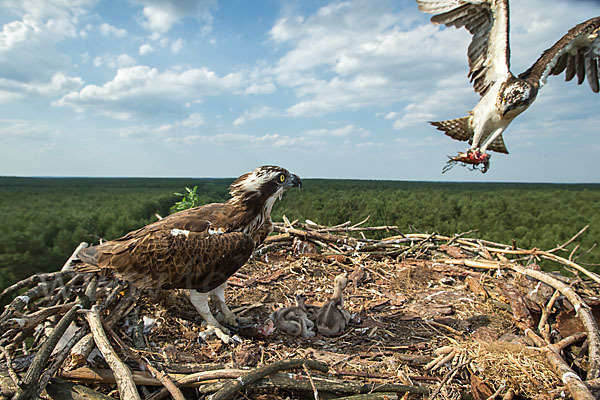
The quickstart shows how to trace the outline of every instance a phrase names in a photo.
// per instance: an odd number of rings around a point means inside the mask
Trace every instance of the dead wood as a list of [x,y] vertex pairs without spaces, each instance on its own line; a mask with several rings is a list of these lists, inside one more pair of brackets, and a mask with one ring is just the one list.
[[114,351],[102,326],[99,311],[97,306],[93,306],[91,310],[85,314],[94,338],[95,343],[113,372],[116,378],[116,382],[121,396],[123,398],[135,400],[140,398],[130,370],[121,360]]
[[[89,296],[108,334],[120,345],[111,350],[123,362],[117,371],[131,371],[130,391],[142,390],[146,399],[183,398],[177,388],[194,387],[202,394],[230,398],[256,392],[318,398],[378,399],[399,393],[430,394],[454,399],[475,389],[472,382],[485,381],[487,397],[528,397],[520,386],[501,383],[505,380],[535,380],[544,375],[552,378],[557,391],[566,390],[574,399],[590,399],[589,385],[594,389],[600,363],[598,326],[593,314],[599,310],[600,277],[575,263],[576,240],[587,230],[582,228],[572,239],[550,250],[529,249],[467,237],[471,232],[447,236],[434,233],[400,233],[395,226],[373,227],[347,222],[333,227],[284,219],[252,259],[231,281],[228,298],[237,314],[253,317],[255,322],[241,344],[232,349],[215,342],[195,342],[201,326],[195,313],[183,299],[171,304],[168,296],[145,293],[100,276],[96,296]],[[0,389],[12,387],[10,394],[27,389],[32,396],[60,391],[64,398],[102,398],[121,377],[105,367],[104,361],[87,357],[97,344],[82,318],[56,346],[59,325],[75,319],[81,300],[77,295],[90,288],[91,276],[66,271],[35,275],[4,290],[2,297],[22,293],[10,302],[0,317],[0,366]],[[346,331],[338,338],[292,339],[278,332],[265,336],[257,332],[272,310],[288,303],[296,291],[303,291],[314,304],[321,305],[329,296],[333,277],[342,272],[353,273],[353,284],[348,287],[347,306],[353,317]],[[526,341],[525,335],[535,343],[537,364],[519,363],[519,376],[504,376],[502,370],[481,370],[482,341]],[[329,366],[328,374],[308,370],[298,373],[272,372],[268,368],[297,358]],[[576,279],[546,273],[524,266],[543,259],[574,272]],[[563,326],[574,319],[585,333],[573,334],[573,328]],[[520,355],[505,346],[502,354],[519,362]],[[369,232],[391,232],[385,239],[369,239]],[[153,329],[139,323],[142,316],[152,323]],[[534,372],[527,368],[540,368],[537,358],[548,366]],[[60,382],[52,377],[58,376],[80,384]],[[83,389],[90,385],[96,390],[85,394]],[[135,370],[144,367],[153,373]]]
[[[80,301],[76,304],[62,317],[49,336],[38,351],[29,368],[18,391],[13,398],[15,400],[27,399],[38,396],[43,389],[38,383],[46,363],[61,337],[71,323],[76,317],[79,310],[89,307],[90,301],[88,295],[83,295]],[[96,282],[95,278],[90,286],[89,294],[95,291]]]
[[299,368],[306,366],[322,372],[328,372],[328,366],[326,364],[312,360],[297,359],[281,361],[258,368],[224,384],[223,387],[218,390],[207,398],[209,400],[228,400],[234,397],[237,392],[244,389],[258,380],[277,372],[284,370]]

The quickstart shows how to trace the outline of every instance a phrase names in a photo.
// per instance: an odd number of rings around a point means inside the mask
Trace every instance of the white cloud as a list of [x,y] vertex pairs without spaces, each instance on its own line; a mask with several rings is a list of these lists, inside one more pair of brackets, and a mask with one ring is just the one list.
[[[306,17],[298,16],[287,16],[277,21],[269,33],[273,42],[289,44],[292,48],[279,59],[273,70],[277,83],[293,89],[299,101],[288,109],[288,114],[292,116],[320,115],[334,111],[356,109],[371,106],[389,105],[414,93],[410,89],[419,87],[425,77],[431,82],[431,77],[458,66],[464,67],[464,53],[448,56],[448,48],[459,46],[466,48],[468,40],[457,32],[446,32],[442,36],[437,28],[429,24],[415,25],[418,14],[416,7],[406,8],[402,14],[393,14],[388,7],[388,3],[357,0],[330,4],[321,8],[314,14]],[[427,49],[427,56],[444,55],[446,63],[442,64],[415,62],[424,58],[424,49]]]
[[110,68],[122,68],[134,66],[137,62],[134,58],[126,54],[115,55],[111,54],[106,54],[99,56],[95,57],[93,62],[94,66],[99,67],[104,65]]
[[186,103],[195,101],[204,96],[216,95],[225,92],[239,90],[244,82],[242,73],[233,73],[223,76],[218,76],[215,72],[205,68],[196,68],[184,70],[169,70],[161,73],[157,69],[144,66],[134,66],[118,69],[114,78],[110,81],[101,86],[95,85],[87,85],[80,90],[69,93],[52,104],[58,106],[69,106],[80,112],[87,110],[118,119],[130,119],[136,116],[153,116],[163,113],[172,113],[180,111]]
[[234,125],[238,126],[252,120],[263,118],[267,116],[272,116],[276,114],[275,110],[267,106],[262,107],[244,111],[243,115],[237,118],[233,123]]
[[14,119],[0,119],[0,138],[6,139],[10,138],[15,139],[24,139],[35,140],[46,139],[56,133],[48,127],[42,124],[36,124],[29,121]]
[[333,136],[338,137],[343,136],[347,136],[352,133],[356,133],[358,130],[354,125],[350,124],[341,128],[335,129],[320,129],[308,130],[303,134],[310,136]]
[[140,23],[144,28],[154,33],[163,34],[169,31],[173,25],[182,19],[188,17],[193,17],[204,24],[202,29],[205,33],[210,31],[213,18],[212,13],[217,4],[216,0],[132,0],[132,2],[143,5],[142,15]]
[[168,137],[164,139],[164,143],[170,143],[174,144],[181,143],[185,144],[202,143],[207,143],[223,146],[236,146],[246,148],[260,146],[261,148],[268,147],[279,148],[293,146],[297,147],[300,146],[307,148],[317,148],[322,147],[326,144],[321,141],[316,141],[301,137],[295,137],[287,135],[273,134],[255,135],[240,133],[221,133],[209,135],[196,135],[174,136]]
[[117,28],[107,23],[102,23],[99,28],[102,35],[105,36],[113,35],[113,36],[121,38],[126,36],[127,32],[125,29]]
[[262,84],[258,83],[253,83],[249,86],[246,88],[245,93],[248,94],[268,94],[272,93],[276,91],[276,86],[272,83],[270,82]]
[[144,44],[139,47],[139,54],[141,55],[145,55],[150,53],[154,51],[154,48],[149,44]]
[[175,54],[179,53],[183,46],[183,40],[181,39],[176,39],[171,45],[171,51]]
[[192,113],[185,119],[181,121],[181,125],[185,127],[190,127],[195,128],[205,124],[205,122],[201,114],[197,113]]
[[56,73],[46,82],[19,82],[0,78],[0,103],[5,102],[12,101],[33,95],[39,96],[39,95],[51,97],[58,96],[70,91],[79,89],[84,83],[82,79],[78,77],[71,77],[61,73]]
[[22,82],[32,82],[50,79],[56,72],[66,69],[69,64],[69,59],[56,49],[55,44],[65,39],[77,37],[78,33],[77,25],[81,16],[86,12],[86,8],[91,5],[94,1],[73,0],[58,0],[50,2],[8,0],[3,2],[3,7],[11,11],[8,15],[16,15],[17,19],[5,23],[0,31],[0,76],[6,79]]

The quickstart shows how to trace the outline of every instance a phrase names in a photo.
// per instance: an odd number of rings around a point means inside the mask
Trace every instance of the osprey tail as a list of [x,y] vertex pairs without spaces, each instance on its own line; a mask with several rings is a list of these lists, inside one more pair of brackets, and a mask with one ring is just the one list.
[[462,141],[469,141],[469,143],[472,143],[473,134],[473,130],[470,126],[469,122],[470,116],[444,121],[432,122],[429,123],[434,126],[439,130],[444,132],[448,136],[454,139]]
[[99,253],[95,247],[96,246],[81,249],[77,254],[79,262],[75,261],[73,268],[76,271],[81,273],[92,272],[96,272],[101,270],[98,265]]

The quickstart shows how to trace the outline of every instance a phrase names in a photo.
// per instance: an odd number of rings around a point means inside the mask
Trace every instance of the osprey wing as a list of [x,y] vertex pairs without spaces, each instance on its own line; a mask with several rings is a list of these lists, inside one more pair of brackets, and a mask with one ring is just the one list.
[[599,79],[600,73],[600,17],[595,17],[573,27],[557,42],[550,48],[544,51],[537,61],[526,71],[518,77],[522,79],[527,79],[537,83],[541,86],[545,84],[549,75],[558,75],[565,71],[566,82],[577,76],[578,84],[582,84],[586,77],[593,92],[598,93],[600,89]]
[[254,243],[249,235],[242,232],[231,232],[211,235],[208,231],[194,232],[174,229],[153,231],[126,240],[112,241],[90,248],[80,256],[85,265],[75,268],[82,271],[109,270],[121,279],[129,281],[141,288],[153,288],[168,289],[179,288],[196,289],[202,292],[207,292],[222,284],[242,266],[250,257],[254,248]]
[[75,269],[83,272],[110,271],[120,278],[131,282],[141,288],[160,288],[164,289],[177,288],[197,289],[203,292],[211,290],[224,282],[248,260],[254,248],[254,243],[251,236],[242,232],[230,232],[226,223],[221,204],[211,204],[176,213],[129,233],[122,237],[93,247],[83,249],[78,255],[84,265],[76,265]]
[[434,15],[430,20],[436,24],[443,24],[447,26],[464,27],[474,36],[468,48],[468,57],[470,70],[469,75],[475,91],[483,96],[494,83],[499,80],[504,80],[510,76],[509,20],[508,9],[508,0],[416,0],[421,11]]

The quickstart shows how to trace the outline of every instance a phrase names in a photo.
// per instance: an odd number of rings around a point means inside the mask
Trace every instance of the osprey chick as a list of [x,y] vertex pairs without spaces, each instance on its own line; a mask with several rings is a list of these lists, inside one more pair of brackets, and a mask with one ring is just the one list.
[[508,154],[502,135],[512,120],[528,108],[536,98],[538,91],[546,82],[549,75],[558,75],[565,71],[566,80],[570,81],[577,74],[578,84],[582,84],[586,77],[593,92],[599,93],[600,59],[600,17],[592,18],[573,27],[555,44],[544,52],[530,68],[516,78],[510,70],[509,22],[509,0],[416,0],[420,11],[435,15],[431,18],[432,23],[465,28],[474,36],[468,49],[469,75],[475,91],[481,95],[479,102],[466,117],[430,123],[455,140],[468,141],[472,147],[457,160],[469,163],[485,163],[484,173],[489,162],[489,155],[485,153],[488,149],[493,151]]
[[272,230],[271,211],[276,199],[281,197],[289,188],[301,186],[301,179],[283,168],[275,166],[263,166],[239,177],[230,187],[231,198],[224,203],[213,203],[178,212],[127,234],[123,237],[81,250],[78,255],[83,264],[76,265],[75,269],[83,272],[110,271],[119,278],[129,282],[142,289],[190,289],[190,300],[211,329],[225,342],[231,341],[226,329],[222,327],[210,311],[208,301],[209,296],[224,317],[224,323],[234,326],[238,324],[237,318],[225,304],[224,293],[227,279],[237,271],[250,257],[257,246],[261,244]]

